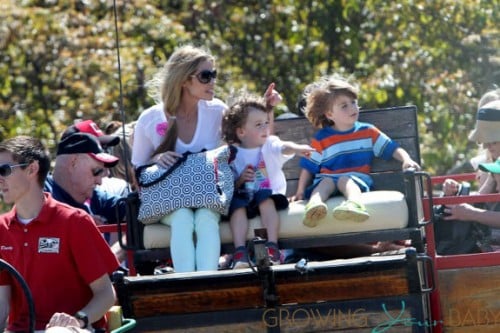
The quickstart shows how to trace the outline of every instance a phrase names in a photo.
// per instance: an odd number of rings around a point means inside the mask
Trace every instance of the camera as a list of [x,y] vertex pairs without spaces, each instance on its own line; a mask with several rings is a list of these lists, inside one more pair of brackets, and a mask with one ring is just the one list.
[[[459,196],[465,196],[470,194],[470,190],[471,184],[468,182],[463,181],[460,185],[456,195]],[[436,218],[441,219],[444,217],[449,216],[450,214],[443,212],[446,207],[445,205],[440,205],[435,208],[434,213]]]

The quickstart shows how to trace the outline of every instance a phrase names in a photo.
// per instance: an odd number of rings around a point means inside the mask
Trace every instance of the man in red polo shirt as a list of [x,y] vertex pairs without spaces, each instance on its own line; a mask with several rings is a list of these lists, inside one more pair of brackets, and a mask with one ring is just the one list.
[[[106,325],[102,317],[115,302],[115,295],[109,275],[118,267],[118,262],[96,227],[91,217],[85,212],[54,200],[50,194],[42,192],[43,186],[50,167],[50,159],[46,150],[39,140],[24,136],[19,136],[0,142],[0,193],[5,203],[14,205],[11,211],[0,216],[0,258],[14,267],[23,277],[32,293],[36,315],[36,330],[44,330],[54,315],[61,317],[61,313],[65,314],[66,322],[54,321],[63,326],[71,325],[83,328],[90,328],[91,323],[96,328],[102,328]],[[7,332],[29,332],[29,305],[21,287],[7,271],[3,270],[0,273],[0,331],[8,316]],[[80,169],[81,177],[92,176],[91,156],[89,156],[88,170]],[[107,153],[97,158],[112,158]]]

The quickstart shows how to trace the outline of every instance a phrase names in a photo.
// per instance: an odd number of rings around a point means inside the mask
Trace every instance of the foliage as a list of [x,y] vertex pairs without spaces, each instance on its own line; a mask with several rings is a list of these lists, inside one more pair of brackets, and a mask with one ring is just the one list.
[[[395,2],[376,0],[306,0],[302,1],[286,0],[209,1],[205,0],[128,0],[116,1],[117,5],[121,80],[119,76],[114,21],[113,2],[104,0],[11,0],[0,3],[2,26],[0,32],[0,109],[2,116],[0,127],[0,140],[17,134],[29,134],[42,138],[49,148],[53,149],[63,128],[78,118],[91,118],[103,125],[111,120],[122,120],[120,110],[124,110],[126,122],[135,120],[143,109],[155,102],[148,95],[146,83],[179,44],[192,43],[209,47],[217,58],[219,71],[223,74],[218,81],[218,95],[226,100],[234,90],[244,87],[262,93],[269,82],[275,82],[285,101],[279,112],[286,108],[296,113],[296,102],[304,86],[323,75],[335,72],[353,76],[361,86],[360,104],[366,108],[411,104],[418,105],[422,145],[421,150],[425,169],[435,174],[442,174],[459,162],[469,159],[475,152],[474,143],[468,142],[467,134],[473,126],[477,101],[480,96],[500,81],[499,31],[494,13],[500,12],[497,0],[408,0]],[[119,97],[122,82],[123,100]]]

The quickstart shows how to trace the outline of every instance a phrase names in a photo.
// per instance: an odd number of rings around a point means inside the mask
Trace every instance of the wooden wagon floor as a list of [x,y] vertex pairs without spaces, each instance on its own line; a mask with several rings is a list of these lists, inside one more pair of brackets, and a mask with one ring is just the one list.
[[[297,269],[295,264],[286,264],[254,271],[250,269],[187,273],[179,273],[151,276],[124,277],[123,285],[127,292],[124,303],[130,306],[123,311],[137,320],[137,332],[174,332],[178,331],[199,332],[255,332],[270,331],[274,319],[280,322],[280,332],[322,332],[326,331],[359,332],[371,332],[373,328],[385,323],[389,318],[401,316],[406,320],[422,322],[427,321],[423,308],[416,252],[411,249],[403,254],[396,254],[309,262],[305,269]],[[394,324],[400,332],[413,332],[415,328],[409,327],[402,321]]]

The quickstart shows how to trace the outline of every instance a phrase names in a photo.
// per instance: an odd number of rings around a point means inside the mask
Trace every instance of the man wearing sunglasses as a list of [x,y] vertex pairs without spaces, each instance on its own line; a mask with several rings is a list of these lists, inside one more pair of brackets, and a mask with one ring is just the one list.
[[[58,202],[48,193],[43,193],[43,186],[50,167],[49,154],[39,140],[25,136],[19,136],[0,142],[0,193],[4,202],[13,205],[12,210],[0,216],[0,259],[4,260],[14,267],[25,280],[31,292],[36,312],[35,330],[42,330],[56,322],[65,326],[74,326],[78,328],[89,328],[92,323],[95,328],[103,329],[105,325],[103,317],[106,312],[115,302],[115,295],[109,275],[118,268],[118,262],[96,227],[91,217],[83,211]],[[30,332],[28,303],[23,290],[8,271],[2,270],[0,274],[0,332],[8,317],[7,332]],[[77,151],[81,148],[81,142],[73,138],[58,149],[59,154]],[[96,157],[110,163],[115,163],[97,151],[86,153],[89,158]],[[62,315],[66,318],[64,323],[56,319]]]
[[[108,168],[114,167],[120,159],[105,152],[95,136],[87,133],[78,132],[63,137],[58,145],[54,167],[52,174],[47,177],[44,187],[45,191],[51,193],[54,199],[84,210],[91,215],[97,225],[116,222],[124,220],[126,211],[125,202],[121,197],[110,193],[98,187],[108,172]],[[113,250],[120,261],[125,260],[125,254],[118,245],[114,245]],[[110,236],[105,234],[106,240],[110,241]]]
[[[61,136],[61,140],[74,133],[87,133],[96,137],[101,145],[104,151],[111,154],[112,150],[121,143],[120,136],[116,135],[107,134],[101,130],[99,126],[92,120],[79,120],[65,130]],[[98,187],[109,193],[121,196],[126,196],[130,191],[130,185],[122,178],[111,176],[111,172],[109,172],[106,177],[102,177],[102,182]],[[118,156],[116,153],[112,155]],[[115,166],[118,167],[119,163]]]
[[[96,219],[98,224],[108,221],[113,224],[118,219],[123,219],[125,212],[119,201],[120,197],[108,193],[96,188],[107,174],[107,169],[116,165],[119,159],[112,155],[105,153],[95,136],[85,133],[75,133],[65,137],[59,142],[53,173],[46,178],[44,189],[52,194],[55,199],[86,211]],[[119,206],[120,213],[117,218],[115,207]]]
[[[109,191],[109,187],[102,186],[108,178],[109,168],[115,167],[119,163],[119,158],[107,153],[106,149],[114,146],[120,143],[120,137],[115,135],[106,135],[93,120],[84,120],[71,125],[63,132],[58,148],[53,173],[47,177],[44,190],[51,193],[55,199],[75,207],[83,209],[91,215],[97,225],[110,224],[125,220],[126,208],[126,202],[115,192]],[[106,233],[105,237],[120,262],[126,260],[126,252],[121,248],[115,235]],[[124,266],[119,266],[123,271],[128,272]],[[72,149],[68,150],[69,145]]]

